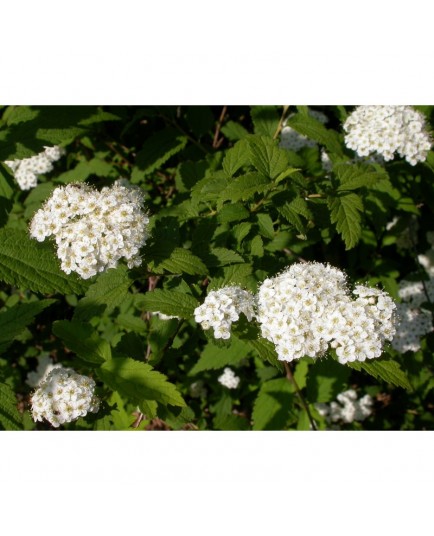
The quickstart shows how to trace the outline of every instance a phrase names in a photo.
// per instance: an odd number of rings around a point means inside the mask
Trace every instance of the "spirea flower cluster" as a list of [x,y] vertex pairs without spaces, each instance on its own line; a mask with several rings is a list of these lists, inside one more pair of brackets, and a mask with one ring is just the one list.
[[211,291],[206,298],[203,304],[195,309],[194,313],[196,322],[200,323],[204,331],[212,328],[216,339],[230,339],[231,327],[232,323],[238,320],[240,313],[243,313],[250,322],[254,316],[254,298],[251,292],[244,290],[237,286],[227,286],[215,291]]
[[53,369],[41,383],[34,393],[31,399],[32,405],[32,416],[35,421],[41,421],[44,419],[51,423],[55,428],[62,424],[74,421],[80,417],[86,416],[88,412],[96,413],[99,408],[99,399],[94,395],[95,386],[95,382],[89,377],[77,374],[73,369],[60,367]]
[[22,190],[28,190],[37,186],[38,175],[44,174],[52,171],[53,167],[52,162],[59,160],[65,153],[64,149],[58,146],[54,146],[52,147],[45,147],[45,150],[37,155],[32,157],[19,160],[5,161],[5,165],[6,163],[12,171],[19,186]]
[[399,296],[403,301],[397,305],[397,311],[399,319],[399,325],[395,336],[392,342],[392,347],[400,353],[404,353],[408,351],[417,352],[421,347],[421,341],[422,337],[433,330],[432,317],[430,311],[426,310],[421,307],[423,303],[429,300],[434,301],[434,279],[433,278],[423,283],[420,281],[412,281],[402,280],[399,284]]
[[261,284],[258,294],[258,310],[257,319],[261,328],[262,336],[275,344],[279,360],[288,361],[301,358],[306,355],[313,358],[321,357],[331,348],[335,349],[339,362],[344,363],[380,357],[385,341],[391,340],[395,333],[395,304],[388,294],[378,289],[360,285],[356,286],[353,292],[355,300],[350,294],[344,273],[336,268],[320,263],[296,263],[276,277],[267,279]]
[[125,257],[129,269],[142,263],[139,253],[148,236],[147,228],[149,219],[144,209],[144,194],[138,187],[124,185],[128,181],[115,183],[112,187],[105,187],[99,191],[83,183],[72,184],[56,188],[43,207],[35,213],[30,225],[30,236],[41,242],[48,237],[54,237],[57,247],[57,255],[61,262],[61,269],[68,274],[74,271],[84,279],[88,279],[98,273],[117,266],[119,260]]
[[369,105],[357,107],[349,116],[343,126],[346,133],[345,138],[345,143],[347,147],[356,151],[359,156],[367,156],[372,153],[377,153],[382,155],[387,162],[394,158],[394,153],[398,153],[400,157],[405,158],[412,166],[421,161],[425,161],[432,144],[431,138],[426,129],[424,116],[409,106],[377,106]]
[[37,368],[36,367],[36,371],[32,371],[28,373],[27,377],[26,382],[30,387],[37,387],[41,382],[45,380],[48,375],[54,368],[59,368],[63,365],[59,364],[54,364],[51,358],[47,355],[39,357]]
[[[279,147],[297,152],[304,147],[313,147],[317,145],[316,142],[301,134],[289,126],[285,122],[281,132],[280,141]],[[309,110],[309,114],[310,116],[324,124],[328,121],[327,116],[321,112]]]
[[356,391],[353,388],[337,395],[337,402],[333,401],[329,404],[320,403],[314,405],[320,415],[324,416],[328,423],[337,423],[335,422],[351,423],[354,421],[362,421],[371,415],[373,410],[373,400],[371,396],[367,394],[359,399],[358,400]]
[[221,384],[229,389],[235,389],[239,386],[240,379],[238,376],[237,377],[231,368],[227,367],[224,370],[223,375],[219,376],[218,380]]

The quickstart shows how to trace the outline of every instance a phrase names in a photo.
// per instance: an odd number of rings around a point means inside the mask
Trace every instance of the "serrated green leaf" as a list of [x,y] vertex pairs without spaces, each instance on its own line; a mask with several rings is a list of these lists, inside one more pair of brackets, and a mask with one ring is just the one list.
[[9,284],[34,291],[49,294],[58,292],[62,294],[83,294],[90,283],[81,279],[75,274],[67,275],[60,270],[59,262],[56,256],[53,245],[47,242],[41,243],[30,239],[25,231],[16,229],[2,228],[0,232],[0,279]]
[[264,106],[255,106],[251,107],[250,113],[254,126],[254,130],[255,134],[263,135],[272,138],[276,132],[279,125],[280,118],[276,106]]
[[186,405],[175,385],[169,382],[166,376],[156,371],[149,365],[130,358],[115,358],[107,361],[96,371],[101,380],[111,389],[130,399],[135,403],[142,404],[146,401],[153,401],[167,405],[179,406],[181,407]]
[[182,274],[184,273],[192,275],[197,275],[195,274],[204,275],[209,271],[200,258],[195,255],[189,250],[181,248],[174,248],[169,258],[159,260],[154,254],[153,260],[154,260],[153,268],[155,272],[163,273],[161,271],[167,271],[174,274]]
[[252,239],[250,249],[251,247],[251,254],[252,256],[263,257],[264,253],[263,242],[262,238],[258,235]]
[[10,386],[4,383],[0,383],[0,422],[4,429],[10,431],[23,430],[23,419],[17,408],[17,400]]
[[279,148],[275,142],[269,138],[257,136],[252,136],[247,139],[249,145],[250,153],[250,160],[259,173],[271,179],[275,179],[289,167],[287,152],[284,150]]
[[55,181],[65,184],[73,182],[82,182],[89,178],[91,175],[95,175],[99,177],[106,177],[115,176],[116,172],[112,164],[100,158],[94,158],[88,161],[81,161],[72,169],[58,175]]
[[243,257],[234,251],[226,248],[219,247],[217,248],[213,248],[207,253],[202,255],[202,259],[205,261],[207,266],[209,267],[224,266],[236,263],[244,263]]
[[145,293],[138,301],[138,305],[145,311],[160,312],[167,315],[176,316],[187,319],[193,317],[195,308],[201,304],[192,296],[182,292],[169,290],[155,289],[154,291]]
[[242,204],[238,203],[225,204],[220,211],[217,216],[217,221],[220,223],[228,223],[236,221],[240,221],[249,218],[249,212]]
[[382,380],[397,387],[401,387],[408,390],[412,390],[412,387],[406,374],[400,367],[399,363],[395,361],[386,359],[374,359],[363,362],[348,362],[346,365],[358,371],[363,370],[375,378]]
[[249,146],[245,140],[239,140],[233,147],[226,151],[225,156],[223,160],[222,165],[224,171],[229,178],[232,178],[238,170],[249,163]]
[[121,327],[138,333],[144,333],[147,329],[147,324],[140,318],[130,313],[124,313],[117,315],[115,323]]
[[333,171],[338,177],[340,184],[337,191],[349,191],[364,187],[370,187],[382,180],[387,180],[388,176],[385,171],[373,171],[366,168],[366,166],[351,165],[347,163],[341,163],[333,166]]
[[273,239],[275,235],[273,222],[271,218],[268,214],[264,213],[259,213],[256,217],[258,222],[260,234],[266,238]]
[[193,367],[189,373],[191,376],[206,370],[216,370],[231,365],[236,365],[239,361],[247,356],[250,350],[247,344],[233,335],[229,341],[229,346],[222,348],[218,346],[211,341],[209,341],[202,352],[198,362]]
[[283,430],[290,419],[292,415],[294,402],[293,388],[290,382],[285,378],[278,378],[264,382],[261,387],[254,404],[252,416],[253,424],[253,430]]
[[98,365],[111,358],[111,349],[109,343],[97,335],[94,330],[89,324],[84,324],[76,321],[61,320],[53,322],[53,333],[63,341],[66,347],[76,354],[85,361],[94,365]]
[[297,212],[291,207],[290,203],[285,203],[285,204],[277,208],[279,213],[291,224],[295,227],[298,232],[304,234],[305,232],[305,226],[302,220]]
[[56,301],[52,299],[48,299],[35,302],[25,303],[17,303],[5,311],[0,312],[0,353],[4,352],[18,335],[22,332],[24,328],[30,324],[38,314]]
[[329,196],[327,200],[330,211],[331,222],[336,224],[336,229],[341,235],[345,243],[347,250],[353,248],[359,241],[361,234],[361,213],[363,210],[363,204],[361,199],[356,193],[348,193],[350,194],[338,195],[334,197]]
[[240,124],[234,121],[229,121],[221,127],[221,131],[229,140],[234,141],[242,139],[249,135],[248,131]]
[[128,294],[128,290],[132,283],[128,275],[126,267],[122,266],[115,269],[110,269],[98,276],[96,282],[90,286],[85,295],[78,303],[74,312],[73,319],[79,321],[84,322],[96,315],[100,314],[104,311],[111,314],[115,307],[119,306]]
[[252,224],[248,222],[242,222],[242,223],[235,225],[232,230],[232,233],[237,242],[238,245],[240,245],[244,239],[249,233],[252,227]]
[[297,113],[287,119],[287,125],[289,126],[301,134],[323,145],[325,145],[329,152],[334,153],[339,156],[343,156],[343,150],[337,134],[335,131],[327,129],[321,122],[306,114]]
[[235,202],[241,200],[246,201],[258,193],[262,193],[270,187],[270,181],[263,175],[255,172],[251,172],[233,179],[220,193],[219,197],[221,202],[228,200]]
[[17,187],[13,180],[12,176],[5,166],[0,163],[0,227],[4,226],[8,220],[8,216],[13,206],[13,202],[12,199]]
[[254,280],[252,282],[252,266],[246,263],[244,264],[239,264],[228,266],[223,268],[223,276],[212,278],[210,283],[208,286],[208,291],[220,288],[224,286],[237,285],[248,288],[251,286],[256,284]]
[[136,164],[133,170],[131,181],[135,182],[159,168],[170,158],[184,149],[188,141],[186,136],[180,134],[176,129],[170,128],[166,128],[150,136],[145,142],[141,150],[137,153],[136,160]]

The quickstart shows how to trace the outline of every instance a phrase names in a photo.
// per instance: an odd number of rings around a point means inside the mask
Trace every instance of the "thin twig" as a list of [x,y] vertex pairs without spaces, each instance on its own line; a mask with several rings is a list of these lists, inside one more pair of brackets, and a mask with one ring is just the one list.
[[277,128],[273,136],[273,139],[277,139],[283,127],[283,123],[287,112],[289,108],[289,105],[284,105],[283,108],[282,114]]
[[313,419],[307,404],[306,403],[299,387],[287,362],[284,360],[284,365],[286,373],[286,378],[293,384],[296,391],[299,397],[304,410],[306,411],[312,430],[317,431],[317,428],[314,420]]
[[217,123],[213,141],[212,146],[212,147],[216,149],[219,148],[224,139],[224,138],[219,139],[220,130],[226,114],[227,110],[227,106],[223,106],[219,119]]

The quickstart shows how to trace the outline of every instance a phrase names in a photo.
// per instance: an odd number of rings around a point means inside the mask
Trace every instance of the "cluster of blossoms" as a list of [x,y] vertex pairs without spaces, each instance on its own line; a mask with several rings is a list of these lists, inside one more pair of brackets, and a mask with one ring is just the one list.
[[254,310],[254,298],[251,292],[244,290],[237,286],[228,286],[215,291],[211,291],[206,298],[203,304],[195,309],[194,313],[196,322],[200,323],[203,329],[208,329],[213,328],[215,339],[230,339],[232,323],[238,320],[240,313],[243,313],[250,322],[255,315]]
[[44,174],[52,171],[53,167],[52,162],[59,160],[65,153],[64,149],[58,146],[51,147],[45,147],[45,150],[37,155],[32,157],[20,160],[4,161],[12,171],[19,186],[22,190],[28,190],[37,186],[38,175]]
[[320,403],[314,405],[320,415],[324,417],[328,423],[337,423],[335,422],[351,423],[354,421],[361,421],[369,417],[372,413],[373,400],[371,396],[367,394],[358,400],[356,390],[351,389],[337,395],[337,402],[334,401],[329,404]]
[[[368,157],[361,157],[357,155],[349,161],[349,164],[354,163],[363,163],[372,164],[376,163],[383,164],[385,159],[380,155],[375,154]],[[321,151],[321,160],[322,168],[328,173],[332,172],[333,165],[331,160],[327,152],[323,148]]]
[[418,161],[425,161],[432,144],[430,136],[426,129],[424,116],[409,106],[378,106],[368,105],[357,107],[349,116],[343,126],[346,133],[345,138],[345,143],[347,147],[357,152],[358,156],[367,156],[373,153],[381,154],[386,161],[392,160],[396,152],[412,165],[416,165]]
[[[316,142],[311,140],[307,137],[299,133],[289,126],[285,122],[281,132],[280,142],[279,146],[282,148],[294,151],[296,152],[305,147],[312,147],[316,146]],[[328,121],[326,115],[321,112],[309,110],[309,114],[310,116],[324,124]]]
[[56,188],[43,207],[35,213],[30,225],[30,236],[40,241],[52,236],[56,239],[58,257],[61,261],[61,269],[66,273],[77,272],[83,279],[87,279],[107,269],[116,267],[120,258],[126,258],[129,269],[142,263],[139,253],[148,236],[147,227],[150,220],[144,210],[144,196],[140,188],[131,186],[125,181],[118,181],[111,187],[105,187],[99,191],[83,183],[72,184]]
[[74,421],[80,417],[84,417],[89,412],[97,413],[99,406],[99,399],[94,395],[95,382],[89,377],[78,374],[70,368],[59,367],[52,370],[45,379],[39,385],[32,397],[32,416],[35,421],[41,421],[45,419],[55,427],[65,423]]
[[231,368],[227,367],[224,370],[223,374],[218,378],[219,383],[228,388],[229,389],[235,389],[238,387],[240,380],[238,376],[237,377]]
[[35,388],[42,382],[46,379],[48,375],[53,369],[62,367],[62,364],[54,364],[50,357],[47,355],[39,357],[37,366],[36,371],[29,372],[27,376],[26,383],[31,387]]
[[190,396],[194,398],[206,398],[207,394],[207,390],[202,380],[197,380],[190,385],[189,390]]
[[392,339],[395,333],[396,305],[386,292],[361,285],[356,286],[353,292],[357,297],[353,300],[348,289],[345,274],[336,268],[319,263],[296,263],[276,277],[267,279],[261,284],[258,294],[258,310],[257,319],[261,328],[262,336],[274,343],[280,360],[289,361],[306,356],[314,358],[323,356],[330,347],[335,349],[339,362],[363,361],[381,356],[385,341]]

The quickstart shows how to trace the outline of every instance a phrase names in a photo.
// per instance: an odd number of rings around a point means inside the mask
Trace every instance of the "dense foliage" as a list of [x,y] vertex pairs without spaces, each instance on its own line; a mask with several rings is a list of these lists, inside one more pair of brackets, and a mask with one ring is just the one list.
[[[11,106],[0,108],[0,424],[6,430],[55,430],[46,420],[33,421],[31,398],[41,378],[33,373],[49,364],[60,365],[92,379],[99,402],[98,409],[55,428],[71,430],[185,430],[434,429],[434,377],[431,279],[434,265],[430,232],[434,231],[434,151],[410,162],[388,149],[386,160],[370,154],[359,156],[346,146],[344,125],[354,106],[303,106],[55,107]],[[232,285],[256,294],[261,283],[296,263],[325,263],[346,272],[351,290],[357,283],[385,290],[398,304],[397,343],[386,344],[381,357],[342,364],[333,348],[319,358],[305,356],[289,362],[279,360],[272,342],[261,336],[260,326],[242,314],[232,325],[230,338],[216,338],[195,320],[195,311],[212,291]],[[141,263],[120,261],[87,278],[72,270],[62,270],[54,239],[36,240],[28,233],[31,220],[59,186],[89,191],[82,183],[109,192],[119,179],[126,179],[144,194],[146,237],[140,244]],[[21,188],[13,161],[34,157],[53,145],[64,149],[38,173],[24,169]],[[434,121],[434,107],[419,106],[429,131]],[[403,151],[412,149],[405,140],[400,140]],[[113,216],[107,208],[104,222]],[[414,299],[411,310],[404,302]]]

